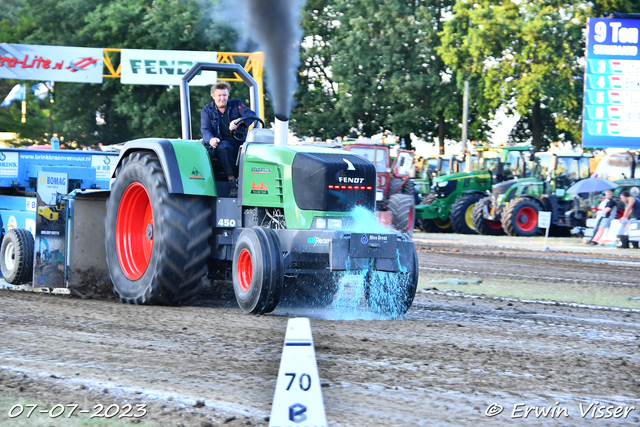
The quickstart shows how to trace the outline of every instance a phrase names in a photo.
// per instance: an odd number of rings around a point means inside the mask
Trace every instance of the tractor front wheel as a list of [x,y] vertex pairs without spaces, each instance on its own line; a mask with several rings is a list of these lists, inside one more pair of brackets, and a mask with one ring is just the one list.
[[461,234],[476,234],[476,230],[473,223],[473,211],[476,204],[482,197],[482,195],[476,194],[461,196],[452,206],[450,213],[450,221],[454,232]]
[[510,201],[505,210],[501,219],[504,231],[511,236],[535,236],[541,234],[541,231],[537,224],[538,222],[538,214],[541,208],[533,199],[519,197]]
[[484,218],[484,212],[485,206],[488,210],[492,204],[492,196],[487,196],[476,202],[472,215],[473,224],[477,233],[483,235],[504,235],[505,233],[502,226],[502,222],[500,220],[492,221]]
[[255,314],[261,314],[273,311],[279,303],[284,277],[284,262],[278,237],[272,229],[256,226],[242,231],[239,237],[234,251],[232,273],[234,290],[238,304],[243,311]]
[[149,152],[136,152],[124,158],[117,170],[116,175],[107,204],[105,223],[107,263],[112,283],[121,300],[126,303],[175,305],[184,302],[195,292],[199,279],[205,275],[207,268],[206,261],[210,254],[209,238],[211,234],[210,220],[212,216],[210,205],[201,197],[169,193],[167,183],[157,156]]
[[0,266],[3,277],[8,283],[15,285],[31,281],[33,273],[34,245],[34,239],[30,231],[24,229],[12,228],[4,235],[0,249]]
[[388,208],[392,213],[392,223],[394,228],[402,233],[407,234],[411,236],[415,227],[415,205],[413,196],[402,194],[395,194],[390,197],[388,204]]

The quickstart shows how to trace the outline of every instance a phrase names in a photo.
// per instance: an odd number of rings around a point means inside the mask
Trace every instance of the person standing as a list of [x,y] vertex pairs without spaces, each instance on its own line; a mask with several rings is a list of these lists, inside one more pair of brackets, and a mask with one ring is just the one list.
[[[630,243],[628,233],[631,219],[640,219],[640,199],[631,195],[628,191],[624,191],[620,194],[620,198],[625,204],[625,210],[621,219],[620,234],[617,235],[620,242],[620,247],[624,248],[628,248]],[[632,245],[637,248],[639,243],[635,240]]]
[[[239,125],[239,119],[246,116],[256,116],[254,112],[247,107],[238,99],[229,100],[230,92],[230,85],[222,80],[211,87],[211,94],[213,102],[204,106],[201,113],[201,130],[203,138],[203,143],[208,150],[211,157],[219,160],[229,182],[229,197],[237,197],[238,184],[235,169],[236,160],[240,147],[246,138],[246,134],[242,135],[235,132]],[[246,120],[243,126],[249,127],[254,120]]]

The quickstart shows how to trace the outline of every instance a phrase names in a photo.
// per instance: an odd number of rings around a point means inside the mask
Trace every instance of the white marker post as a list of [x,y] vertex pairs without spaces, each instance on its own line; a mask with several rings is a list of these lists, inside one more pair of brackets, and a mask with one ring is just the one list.
[[327,423],[315,355],[310,323],[308,318],[290,318],[288,322],[270,418],[269,427],[307,427],[311,426],[326,427]]
[[547,245],[549,230],[551,223],[551,212],[544,211],[540,211],[539,213],[538,211],[538,224],[537,224],[539,228],[546,228],[544,246],[545,250],[550,250]]

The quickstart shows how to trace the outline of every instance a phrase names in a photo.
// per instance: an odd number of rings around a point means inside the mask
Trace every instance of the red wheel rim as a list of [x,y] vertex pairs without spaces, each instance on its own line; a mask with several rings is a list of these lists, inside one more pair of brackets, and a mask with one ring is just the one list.
[[486,223],[490,229],[498,230],[502,228],[502,225],[500,221],[493,221],[487,220]]
[[517,214],[517,222],[520,228],[524,231],[531,231],[536,227],[537,223],[537,212],[534,208],[530,207],[523,207]]
[[153,248],[154,230],[152,205],[148,193],[141,183],[132,183],[124,192],[119,205],[116,224],[116,248],[121,269],[127,278],[131,280],[138,280],[145,272],[149,264]]
[[238,257],[237,270],[237,278],[240,289],[244,292],[248,291],[250,287],[252,280],[252,267],[251,254],[247,249],[243,249]]

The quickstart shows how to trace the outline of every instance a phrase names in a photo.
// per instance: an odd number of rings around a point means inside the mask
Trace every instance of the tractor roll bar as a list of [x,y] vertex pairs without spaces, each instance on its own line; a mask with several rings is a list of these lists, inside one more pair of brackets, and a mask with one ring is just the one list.
[[250,108],[255,112],[257,116],[261,117],[260,107],[258,102],[259,98],[258,86],[257,83],[243,67],[238,64],[224,63],[219,63],[197,62],[182,78],[180,82],[181,121],[182,123],[182,138],[186,140],[192,139],[190,112],[190,103],[188,83],[201,71],[232,72],[236,73],[250,88]]

